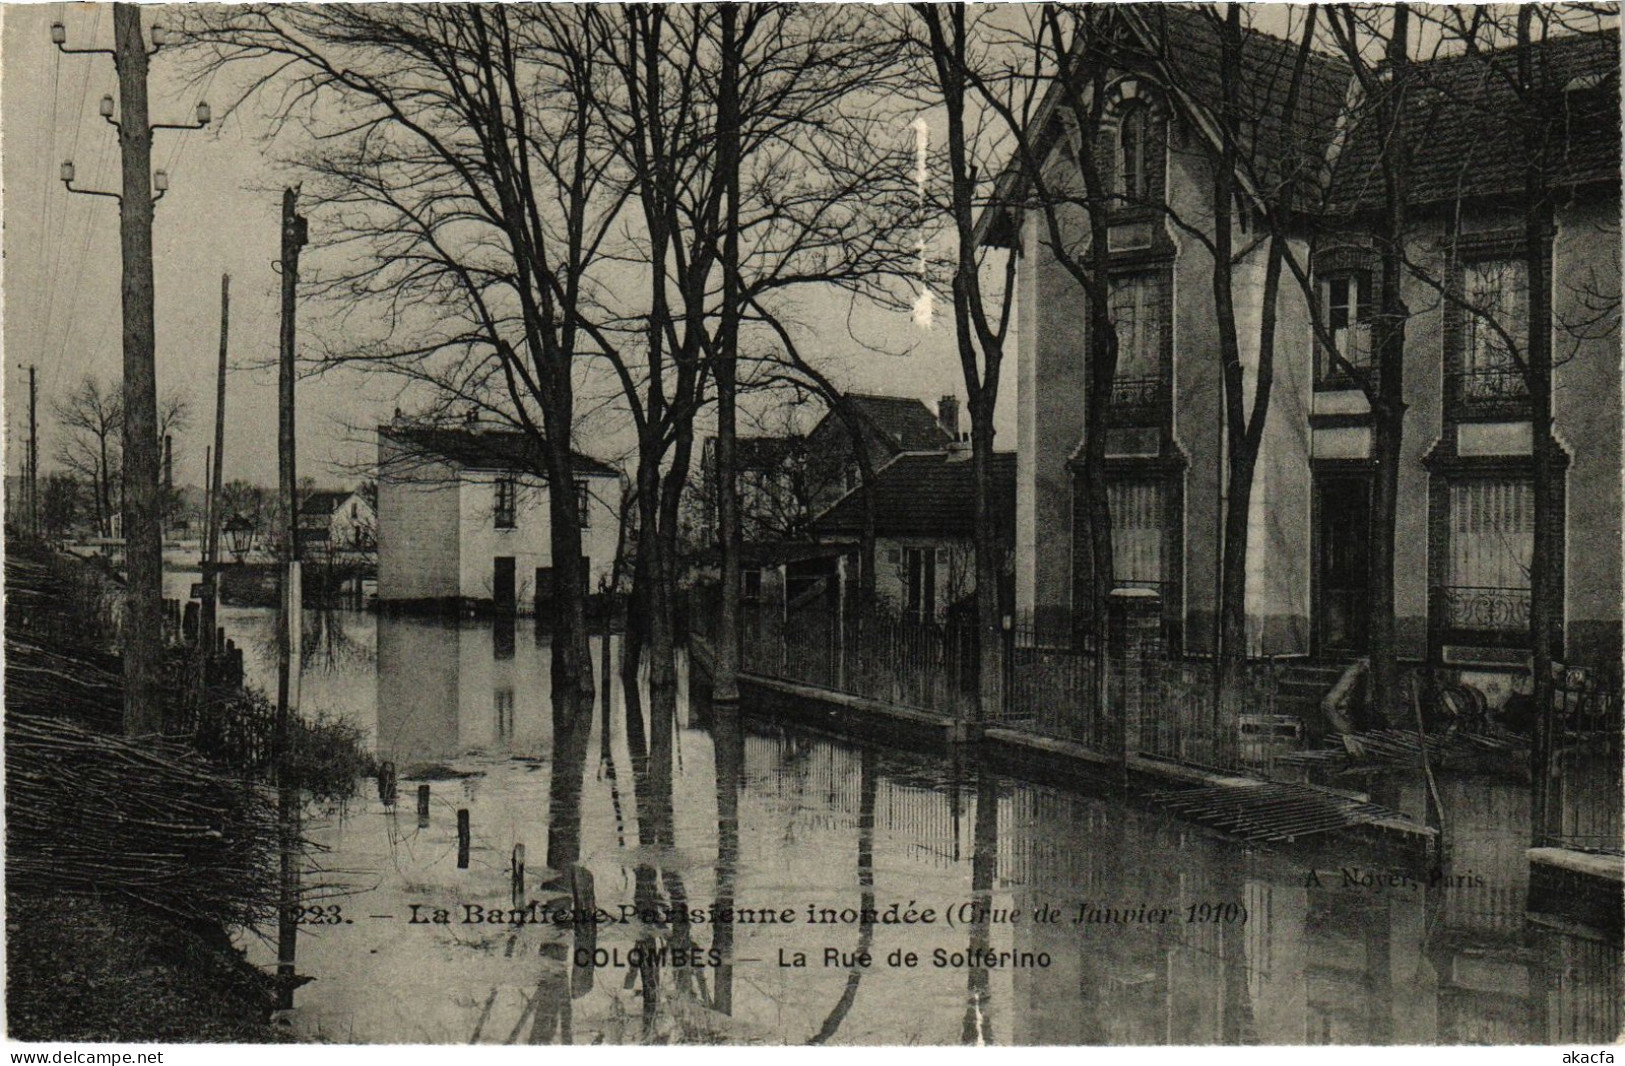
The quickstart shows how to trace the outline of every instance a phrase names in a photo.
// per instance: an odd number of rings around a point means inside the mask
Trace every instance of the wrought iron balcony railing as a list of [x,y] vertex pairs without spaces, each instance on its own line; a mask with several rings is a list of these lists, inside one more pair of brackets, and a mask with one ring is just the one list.
[[1113,421],[1119,424],[1154,424],[1159,421],[1168,396],[1168,384],[1162,376],[1118,378],[1113,381],[1110,398],[1110,408]]
[[1113,381],[1111,400],[1113,406],[1123,407],[1146,406],[1159,403],[1163,396],[1163,379],[1159,376],[1152,377],[1118,378]]
[[1443,625],[1448,629],[1483,632],[1510,633],[1527,632],[1530,622],[1531,591],[1527,588],[1479,587],[1472,586],[1445,586],[1434,589],[1435,600]]
[[1481,367],[1451,372],[1448,381],[1450,402],[1456,410],[1476,414],[1516,416],[1527,414],[1529,397],[1526,378],[1520,370],[1514,367]]

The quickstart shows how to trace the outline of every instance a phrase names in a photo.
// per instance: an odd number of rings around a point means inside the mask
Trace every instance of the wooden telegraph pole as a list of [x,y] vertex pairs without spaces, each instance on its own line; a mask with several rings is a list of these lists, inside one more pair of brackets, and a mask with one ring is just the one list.
[[28,512],[30,531],[36,538],[40,532],[38,490],[37,397],[36,382],[36,366],[30,363],[29,368],[29,437],[27,455],[27,465],[25,473]]
[[154,293],[152,247],[153,204],[151,181],[152,131],[149,124],[147,83],[148,57],[137,4],[114,4],[114,47],[121,106],[119,138],[122,155],[122,189],[120,200],[122,275],[124,420],[123,433],[123,532],[127,577],[124,646],[124,732],[128,735],[155,734],[163,728],[159,674],[162,655],[162,573],[154,325]]
[[[51,40],[66,54],[112,54],[119,79],[119,118],[115,120],[112,97],[103,98],[101,115],[117,129],[123,169],[120,193],[75,188],[72,160],[62,163],[61,178],[70,191],[118,199],[120,206],[123,339],[123,528],[126,571],[123,730],[129,736],[161,732],[162,706],[159,678],[163,648],[160,464],[156,392],[152,242],[155,176],[160,198],[167,187],[167,176],[151,172],[152,140],[155,129],[198,130],[210,122],[208,104],[198,103],[196,124],[149,123],[147,79],[150,53],[143,37],[139,5],[114,3],[114,48],[66,48],[67,30],[60,21],[51,25]],[[154,52],[168,40],[156,22],[151,33]]]
[[221,311],[214,442],[207,478],[208,520],[205,536],[205,570],[200,614],[201,620],[200,631],[207,638],[200,640],[200,646],[208,647],[216,632],[219,583],[219,540],[222,518],[220,514],[223,470],[223,447],[229,320],[229,275],[223,273],[221,285]]
[[306,220],[296,212],[298,188],[285,189],[282,202],[281,253],[281,318],[279,372],[279,483],[284,519],[282,531],[284,562],[278,642],[277,733],[279,805],[279,824],[282,833],[278,930],[278,1000],[281,1008],[291,1009],[297,980],[295,969],[299,899],[298,841],[300,814],[299,785],[288,763],[292,717],[298,713],[298,665],[302,600],[298,557],[294,406],[295,314],[300,250],[307,241]]

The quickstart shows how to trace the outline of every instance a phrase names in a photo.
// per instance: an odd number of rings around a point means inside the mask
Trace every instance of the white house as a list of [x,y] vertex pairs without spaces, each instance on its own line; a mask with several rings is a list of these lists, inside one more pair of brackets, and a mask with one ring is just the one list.
[[337,556],[369,553],[374,547],[376,535],[376,511],[361,492],[347,489],[314,491],[301,498],[298,514],[299,537],[302,555],[307,559],[323,556]]
[[[469,606],[528,612],[550,597],[553,568],[548,484],[537,442],[526,434],[471,425],[451,428],[397,423],[380,427],[377,526],[379,602],[399,606]],[[579,453],[574,456],[574,495],[589,591],[595,591],[609,579],[616,549],[621,480],[617,470]]]

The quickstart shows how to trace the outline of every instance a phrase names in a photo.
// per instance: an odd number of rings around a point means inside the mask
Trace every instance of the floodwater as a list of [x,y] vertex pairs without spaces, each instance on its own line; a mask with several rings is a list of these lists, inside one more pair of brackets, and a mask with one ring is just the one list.
[[[321,846],[303,880],[315,892],[297,948],[302,985],[287,1021],[301,1039],[369,1043],[1314,1044],[1595,1043],[1619,1034],[1620,970],[1618,945],[1526,917],[1526,789],[1480,781],[1441,781],[1450,829],[1448,883],[1428,885],[1426,873],[1352,852],[1263,851],[1124,801],[1044,787],[937,758],[855,743],[711,706],[700,678],[682,670],[677,725],[668,745],[648,735],[647,701],[631,735],[618,676],[587,729],[556,739],[547,687],[548,640],[526,618],[509,625],[306,612],[313,634],[301,686],[303,712],[348,717],[400,775],[398,800],[385,804],[374,781],[343,808],[307,811],[306,834]],[[272,679],[269,612],[226,608],[221,621],[244,649],[251,682]],[[513,908],[513,855],[524,846],[526,923],[468,921]],[[458,811],[470,825],[467,868],[458,868]],[[274,945],[250,939],[253,961],[274,964]],[[556,922],[569,909],[592,912],[597,922]],[[428,817],[417,814],[419,785],[429,785]],[[1396,799],[1421,803],[1408,784]]]

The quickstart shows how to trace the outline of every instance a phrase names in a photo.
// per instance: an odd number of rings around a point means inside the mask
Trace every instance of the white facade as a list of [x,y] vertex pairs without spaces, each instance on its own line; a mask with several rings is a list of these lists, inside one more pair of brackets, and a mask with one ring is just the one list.
[[[539,478],[465,469],[458,479],[458,594],[463,599],[492,600],[496,587],[497,558],[514,559],[515,599],[522,611],[534,606],[537,570],[552,568],[549,485]],[[610,580],[615,555],[620,487],[618,478],[601,475],[581,475],[576,482],[587,486],[587,524],[582,530],[582,553],[588,560],[588,592],[595,592]],[[498,485],[505,476],[514,478],[515,500],[511,524],[498,522]]]
[[[553,563],[547,480],[501,468],[495,463],[465,463],[423,451],[424,440],[415,440],[405,449],[392,433],[382,432],[379,439],[378,505],[376,519],[379,601],[389,603],[490,605],[499,598],[523,614],[534,610],[539,576],[550,581]],[[576,474],[575,485],[583,486],[586,500],[581,552],[587,559],[589,592],[597,592],[611,578],[617,542],[621,487],[619,475],[597,463]],[[476,434],[443,434],[439,442],[466,448]]]

